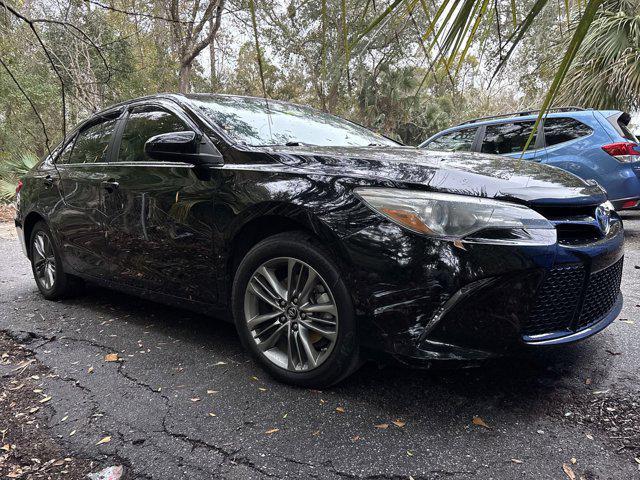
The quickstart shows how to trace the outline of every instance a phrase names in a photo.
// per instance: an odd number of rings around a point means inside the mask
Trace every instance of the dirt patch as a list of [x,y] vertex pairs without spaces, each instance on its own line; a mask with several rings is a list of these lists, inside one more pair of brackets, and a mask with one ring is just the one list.
[[33,354],[5,333],[0,331],[0,478],[37,479],[56,479],[62,477],[73,480],[85,478],[88,473],[99,469],[94,461],[79,458],[68,452],[48,430],[47,426],[51,413],[48,404],[51,400],[41,382],[46,378],[54,375],[34,358]]
[[619,392],[613,390],[591,391],[591,395],[581,398],[574,407],[563,413],[566,419],[586,427],[593,432],[598,431],[606,436],[615,447],[617,453],[630,453],[640,465],[640,401],[635,394]]
[[13,222],[15,215],[15,209],[14,205],[10,204],[0,204],[0,222]]

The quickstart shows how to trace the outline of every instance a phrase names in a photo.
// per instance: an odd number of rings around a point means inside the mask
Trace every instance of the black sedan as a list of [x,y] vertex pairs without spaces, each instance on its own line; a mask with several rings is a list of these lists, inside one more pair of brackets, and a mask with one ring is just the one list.
[[364,359],[379,356],[419,365],[436,360],[480,360],[515,350],[576,341],[605,328],[620,313],[623,246],[623,224],[598,186],[551,167],[494,156],[464,153],[442,153],[406,147],[343,119],[302,106],[264,99],[217,95],[157,95],[115,105],[82,123],[19,183],[16,225],[40,292],[51,301],[78,292],[84,280],[215,315],[232,312],[241,341],[263,367],[279,380],[303,386],[331,385],[354,371]]

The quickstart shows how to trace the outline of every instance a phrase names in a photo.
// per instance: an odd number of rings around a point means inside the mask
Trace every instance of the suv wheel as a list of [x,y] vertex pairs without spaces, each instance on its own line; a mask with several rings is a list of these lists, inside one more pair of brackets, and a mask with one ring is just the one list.
[[77,290],[80,285],[80,280],[74,278],[64,272],[58,251],[53,239],[51,232],[44,222],[38,222],[34,227],[31,234],[30,243],[30,253],[33,275],[39,290],[44,297],[49,300],[55,300],[69,295],[73,292]]
[[358,352],[353,307],[350,296],[329,254],[309,235],[302,232],[289,232],[268,237],[251,249],[239,265],[234,281],[232,302],[236,326],[243,344],[270,374],[280,381],[306,387],[323,387],[336,383],[354,371],[358,365]]

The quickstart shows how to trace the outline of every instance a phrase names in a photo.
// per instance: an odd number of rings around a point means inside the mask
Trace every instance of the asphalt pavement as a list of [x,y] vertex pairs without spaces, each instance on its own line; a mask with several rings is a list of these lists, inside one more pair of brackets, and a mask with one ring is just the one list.
[[280,385],[258,368],[243,351],[230,323],[95,287],[89,288],[84,296],[59,302],[47,302],[38,294],[27,262],[9,225],[0,225],[0,328],[25,345],[51,374],[42,379],[42,395],[51,397],[37,414],[40,424],[69,451],[104,466],[125,464],[128,478],[162,479],[193,479],[316,478],[320,479],[551,478],[619,479],[640,478],[640,314],[640,212],[624,213],[627,240],[623,282],[624,307],[619,319],[599,335],[578,344],[548,349],[519,358],[499,359],[476,369],[414,370],[369,364],[338,386],[320,392]]

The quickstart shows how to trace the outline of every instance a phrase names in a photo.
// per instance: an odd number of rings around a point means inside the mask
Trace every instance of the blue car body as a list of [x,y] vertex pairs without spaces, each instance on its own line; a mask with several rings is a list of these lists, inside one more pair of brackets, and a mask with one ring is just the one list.
[[627,128],[630,118],[629,114],[613,110],[586,110],[570,108],[562,108],[548,114],[539,127],[535,139],[522,155],[522,150],[537,117],[537,112],[525,112],[473,120],[440,132],[426,140],[420,147],[433,150],[470,151],[499,154],[538,162],[557,167],[572,173],[588,181],[595,181],[605,190],[616,209],[636,208],[640,200],[640,148],[637,144],[638,140]]

